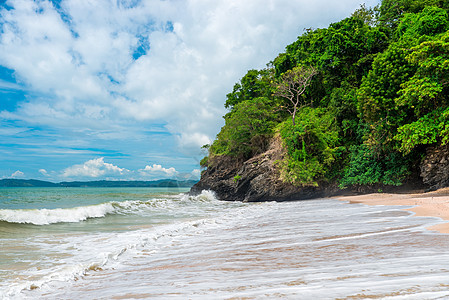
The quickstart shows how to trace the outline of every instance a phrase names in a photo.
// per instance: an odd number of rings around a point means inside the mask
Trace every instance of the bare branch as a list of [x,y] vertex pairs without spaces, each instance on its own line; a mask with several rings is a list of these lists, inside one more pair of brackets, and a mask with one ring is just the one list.
[[275,85],[276,89],[273,95],[284,98],[291,102],[293,106],[292,110],[288,109],[292,116],[293,125],[295,125],[295,117],[297,109],[307,105],[306,103],[301,103],[302,96],[306,89],[310,84],[313,76],[318,73],[316,69],[312,67],[302,67],[300,66],[288,71],[281,76],[281,81]]

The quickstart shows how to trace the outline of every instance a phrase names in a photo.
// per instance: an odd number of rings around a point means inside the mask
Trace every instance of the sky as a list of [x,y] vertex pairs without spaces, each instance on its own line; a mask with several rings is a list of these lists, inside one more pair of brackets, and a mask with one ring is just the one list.
[[232,91],[233,86],[251,69],[262,69],[308,28],[323,28],[348,16],[363,3],[368,7],[379,4],[377,0],[143,0],[64,0],[58,1],[0,0],[0,178],[37,179],[56,182],[82,180],[117,180],[198,179],[200,172],[199,162],[205,154],[200,146],[211,142],[224,124],[226,94]]

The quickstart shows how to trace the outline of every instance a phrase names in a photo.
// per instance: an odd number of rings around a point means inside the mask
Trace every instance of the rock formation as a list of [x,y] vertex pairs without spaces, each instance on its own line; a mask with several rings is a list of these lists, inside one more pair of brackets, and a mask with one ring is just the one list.
[[199,193],[203,190],[210,190],[214,191],[220,200],[253,202],[256,201],[278,201],[297,200],[321,197],[332,194],[339,191],[338,187],[322,183],[319,187],[300,187],[282,182],[279,178],[279,170],[276,162],[283,159],[285,152],[279,137],[273,138],[267,151],[246,161],[242,162],[227,156],[220,156],[212,158],[207,169],[203,173],[199,182],[191,188],[191,194]]
[[426,156],[420,166],[421,174],[420,174],[423,179],[423,183],[429,186],[431,190],[435,190],[440,188],[449,187],[449,145],[443,145],[445,146],[433,147],[429,147],[426,152]]
[[345,190],[340,190],[336,183],[320,182],[318,187],[309,186],[303,187],[282,182],[279,178],[279,167],[276,161],[281,161],[285,155],[285,150],[279,137],[274,137],[270,143],[269,149],[265,152],[253,157],[246,161],[242,161],[228,156],[217,156],[210,159],[208,168],[202,172],[201,180],[192,187],[190,193],[197,194],[204,190],[213,190],[220,200],[253,202],[258,201],[280,201],[299,200],[344,194],[352,194],[369,193],[381,191],[386,192],[394,192],[421,191],[425,189],[432,190],[449,187],[449,145],[428,147],[426,155],[420,166],[420,178],[416,175],[411,178],[400,187],[379,185],[367,186],[355,186]]

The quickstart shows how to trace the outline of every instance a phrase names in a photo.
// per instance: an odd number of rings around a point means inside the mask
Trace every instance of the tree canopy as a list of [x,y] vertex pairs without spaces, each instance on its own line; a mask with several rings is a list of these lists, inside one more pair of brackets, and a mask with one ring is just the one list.
[[296,185],[316,185],[323,181],[335,181],[341,186],[382,184],[399,185],[415,172],[426,147],[444,144],[449,141],[449,31],[448,2],[440,0],[383,0],[379,6],[372,8],[362,6],[349,17],[324,28],[307,30],[262,70],[249,70],[226,97],[225,107],[229,109],[224,126],[209,149],[209,156],[226,155],[246,159],[265,151],[271,137],[277,133],[281,136],[287,151],[286,159],[279,163],[281,170],[281,179]]

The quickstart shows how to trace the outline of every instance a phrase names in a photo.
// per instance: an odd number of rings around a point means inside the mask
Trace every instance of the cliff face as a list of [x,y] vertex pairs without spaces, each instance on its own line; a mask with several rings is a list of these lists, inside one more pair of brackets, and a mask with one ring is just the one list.
[[432,190],[447,187],[449,186],[449,145],[443,145],[445,146],[433,147],[429,147],[426,152],[426,156],[420,166],[421,174],[420,174],[423,179],[423,183],[430,187],[429,189]]
[[256,201],[278,201],[297,200],[321,197],[332,194],[339,190],[336,186],[321,184],[319,188],[315,187],[299,187],[284,183],[279,180],[279,171],[275,161],[283,159],[285,153],[280,138],[273,138],[267,151],[244,162],[240,162],[226,156],[214,157],[208,168],[203,173],[199,182],[192,187],[191,192],[193,195],[199,193],[203,190],[210,190],[214,191],[220,200],[253,202]]
[[318,187],[300,187],[282,182],[279,178],[279,168],[275,162],[284,159],[285,151],[279,138],[273,138],[267,151],[246,161],[239,161],[227,156],[214,157],[209,166],[203,173],[200,181],[191,188],[191,194],[197,194],[204,190],[213,190],[220,200],[253,202],[258,201],[281,201],[298,200],[345,194],[373,193],[380,189],[385,192],[406,192],[412,190],[417,191],[426,189],[433,190],[449,186],[449,145],[436,147],[428,147],[426,155],[420,166],[420,179],[417,175],[399,187],[378,185],[372,186],[357,186],[341,191],[336,184],[320,182]]

